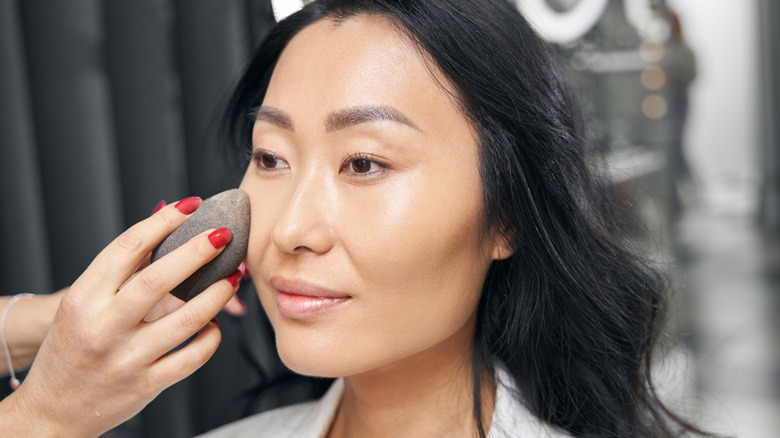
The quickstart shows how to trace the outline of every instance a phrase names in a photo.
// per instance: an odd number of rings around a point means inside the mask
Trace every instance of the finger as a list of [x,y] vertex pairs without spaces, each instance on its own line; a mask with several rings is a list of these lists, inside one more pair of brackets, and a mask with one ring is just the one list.
[[207,230],[194,237],[178,248],[155,262],[139,273],[118,292],[112,305],[121,310],[120,324],[124,323],[134,325],[150,312],[155,305],[171,290],[220,253],[233,236],[228,228],[221,228],[216,230]]
[[144,318],[144,321],[151,322],[156,320],[176,310],[185,304],[185,302],[171,294],[166,294]]
[[236,295],[234,295],[223,308],[227,313],[233,316],[238,317],[246,315],[247,311],[246,304]]
[[203,327],[215,316],[237,291],[238,285],[237,278],[239,274],[234,273],[228,278],[218,281],[177,310],[142,328],[142,332],[139,342],[154,343],[154,348],[148,348],[149,354],[148,361],[151,362],[181,344]]
[[251,276],[246,267],[245,263],[242,261],[239,266],[238,270],[241,272],[242,276],[242,278],[248,279],[252,277]]
[[139,265],[136,269],[124,282],[118,289],[120,290],[139,274],[140,272],[151,264],[151,253],[148,253],[142,260]]
[[136,271],[145,269],[147,267],[151,264],[151,258],[152,254],[150,251],[142,260],[138,267]]
[[204,364],[214,354],[221,340],[221,334],[217,324],[211,322],[206,325],[192,341],[184,347],[160,358],[152,364],[149,370],[149,376],[150,380],[160,386],[168,387],[190,375]]
[[98,254],[89,267],[74,283],[74,288],[87,291],[101,291],[112,294],[133,274],[142,262],[145,256],[169,234],[181,225],[202,201],[196,197],[191,197],[165,207],[147,219],[136,224],[120,235]]
[[153,215],[166,206],[166,204],[165,200],[161,200],[154,208],[150,216]]

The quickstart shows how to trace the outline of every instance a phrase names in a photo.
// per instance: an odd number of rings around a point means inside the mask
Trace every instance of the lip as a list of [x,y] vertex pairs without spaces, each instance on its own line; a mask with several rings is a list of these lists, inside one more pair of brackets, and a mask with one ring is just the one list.
[[342,306],[351,300],[352,296],[312,283],[297,279],[289,279],[277,276],[270,279],[270,283],[277,292],[276,302],[279,312],[286,317],[297,319],[314,316],[328,312]]

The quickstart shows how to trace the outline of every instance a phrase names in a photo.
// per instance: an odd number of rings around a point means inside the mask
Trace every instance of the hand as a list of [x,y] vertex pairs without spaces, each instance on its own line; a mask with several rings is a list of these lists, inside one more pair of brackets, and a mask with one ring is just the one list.
[[233,296],[224,307],[223,309],[229,314],[237,317],[245,315],[247,310],[245,305],[241,299],[237,296]]
[[[229,238],[220,240],[216,233],[204,232],[135,275],[136,269],[144,263],[152,249],[187,219],[190,209],[183,208],[185,214],[172,205],[127,230],[104,249],[64,296],[49,332],[26,379],[19,389],[0,404],[0,428],[15,436],[96,436],[119,424],[138,412],[164,389],[189,375],[205,363],[218,347],[221,336],[215,321],[209,322],[235,293],[238,283],[238,273],[217,282],[178,309],[152,322],[143,321],[144,317],[171,289],[221,252]],[[170,351],[199,331],[198,336],[181,349]]]
[[[149,322],[153,321],[181,307],[185,302],[171,295],[167,295],[146,315],[145,320]],[[223,308],[226,312],[233,316],[238,317],[244,316],[247,310],[246,305],[237,295],[234,295]],[[249,276],[243,261],[238,269],[241,274],[242,278],[248,278]],[[152,216],[167,205],[164,200],[159,202],[152,212]],[[147,259],[139,270],[145,268],[149,263],[151,259]]]
[[[180,299],[167,293],[146,316],[143,320],[150,322],[155,320],[181,307],[185,303]],[[234,317],[241,317],[245,315],[247,311],[246,304],[235,294],[226,304],[222,309]],[[242,278],[250,278],[243,261],[238,268]]]

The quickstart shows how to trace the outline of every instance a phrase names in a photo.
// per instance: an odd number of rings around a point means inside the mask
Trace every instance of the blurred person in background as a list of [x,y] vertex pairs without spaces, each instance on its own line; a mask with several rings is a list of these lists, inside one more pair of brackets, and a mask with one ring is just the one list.
[[673,211],[676,215],[681,208],[696,201],[697,182],[685,153],[685,130],[689,109],[689,89],[697,74],[695,54],[685,41],[682,27],[678,14],[668,7],[664,14],[669,26],[670,36],[664,44],[664,56],[658,64],[666,74],[668,111],[667,117],[669,133],[669,153],[668,160],[670,173],[673,180],[674,191],[672,201],[675,205]]

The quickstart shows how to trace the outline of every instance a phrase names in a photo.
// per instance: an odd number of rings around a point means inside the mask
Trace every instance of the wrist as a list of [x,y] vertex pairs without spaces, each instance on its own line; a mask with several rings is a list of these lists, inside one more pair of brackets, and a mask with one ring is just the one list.
[[33,360],[51,325],[58,306],[61,293],[51,295],[41,295],[17,301],[7,313],[4,327],[9,350],[14,367],[19,370],[29,367]]
[[37,414],[33,406],[31,406],[25,398],[24,392],[21,388],[7,397],[0,403],[0,428],[4,431],[2,436],[17,437],[26,437],[30,436],[41,437],[59,437],[64,436],[49,418],[43,415]]

